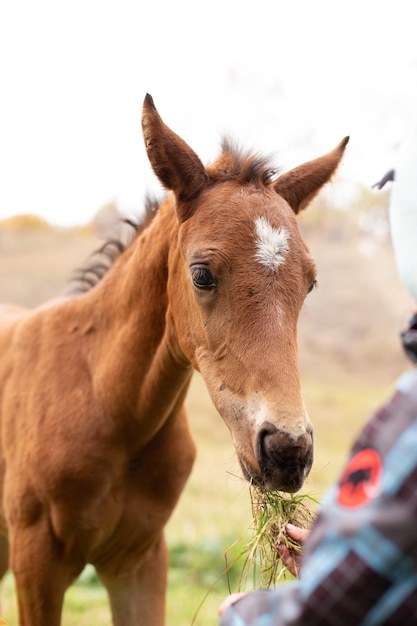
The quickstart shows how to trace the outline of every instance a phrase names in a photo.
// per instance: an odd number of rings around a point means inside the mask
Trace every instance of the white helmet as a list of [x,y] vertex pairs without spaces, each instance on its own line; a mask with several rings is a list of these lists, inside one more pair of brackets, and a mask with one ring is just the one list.
[[[410,130],[400,149],[397,164],[394,170],[390,170],[374,187],[382,188],[387,181],[395,181],[391,191],[389,213],[391,237],[399,278],[412,298],[417,304],[417,120]],[[408,329],[401,333],[404,349],[413,362],[417,363],[417,313],[415,313],[410,320]]]
[[391,191],[390,206],[389,210],[391,235],[399,276],[404,286],[413,299],[417,304],[417,123],[415,123],[407,136],[400,149],[399,156],[395,170],[395,181]]

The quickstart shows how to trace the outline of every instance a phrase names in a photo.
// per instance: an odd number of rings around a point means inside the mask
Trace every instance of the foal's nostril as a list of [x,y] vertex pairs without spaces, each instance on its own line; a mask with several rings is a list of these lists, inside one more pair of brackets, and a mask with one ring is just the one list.
[[278,429],[271,423],[265,422],[263,426],[259,431],[257,437],[257,448],[256,452],[259,463],[262,468],[286,465],[291,462],[302,464],[307,461],[311,452],[312,442],[312,436],[311,432],[306,432],[295,438],[287,433]]
[[266,427],[262,428],[259,432],[257,438],[257,455],[259,461],[264,461],[274,456],[277,452],[278,445],[277,436],[278,430],[271,424]]

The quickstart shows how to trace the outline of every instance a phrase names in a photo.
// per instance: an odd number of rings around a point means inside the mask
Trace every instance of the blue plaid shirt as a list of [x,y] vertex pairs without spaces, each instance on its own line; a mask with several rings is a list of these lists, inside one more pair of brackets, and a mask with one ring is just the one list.
[[286,625],[335,626],[417,625],[417,369],[403,375],[399,380],[393,397],[368,422],[355,442],[349,459],[338,483],[331,488],[323,501],[318,519],[306,542],[300,578],[296,581],[283,584],[276,589],[251,592],[228,609],[220,620],[220,626],[282,626]]

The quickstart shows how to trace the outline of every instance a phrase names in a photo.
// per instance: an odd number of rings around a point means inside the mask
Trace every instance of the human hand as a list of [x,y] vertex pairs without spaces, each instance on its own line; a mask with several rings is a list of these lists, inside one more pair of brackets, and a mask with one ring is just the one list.
[[[301,563],[302,553],[294,551],[285,544],[281,544],[278,549],[280,556],[284,564],[287,568],[294,576],[298,576]],[[310,531],[296,526],[292,524],[286,524],[286,534],[294,541],[302,546]],[[238,593],[234,593],[225,598],[225,600],[218,606],[218,615],[221,616],[229,607],[247,594],[243,592]]]
[[[302,555],[302,551],[298,552],[288,547],[286,544],[282,543],[278,548],[279,554],[285,566],[294,576],[298,577],[299,572],[301,565]],[[310,531],[306,529],[303,529],[292,524],[287,524],[285,530],[289,538],[297,543],[302,547]]]
[[221,616],[226,610],[228,608],[238,600],[246,595],[246,593],[242,592],[238,592],[240,593],[234,593],[225,598],[218,608],[218,615]]

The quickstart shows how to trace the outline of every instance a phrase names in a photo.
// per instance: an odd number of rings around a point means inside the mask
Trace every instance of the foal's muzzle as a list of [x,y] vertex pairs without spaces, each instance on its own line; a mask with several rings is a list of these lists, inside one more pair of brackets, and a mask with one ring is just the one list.
[[279,490],[291,493],[297,492],[302,486],[311,468],[313,460],[313,436],[311,428],[295,438],[288,433],[278,429],[269,422],[264,422],[259,429],[256,440],[256,456],[260,470],[259,474],[253,473],[246,467],[254,481],[265,491]]

